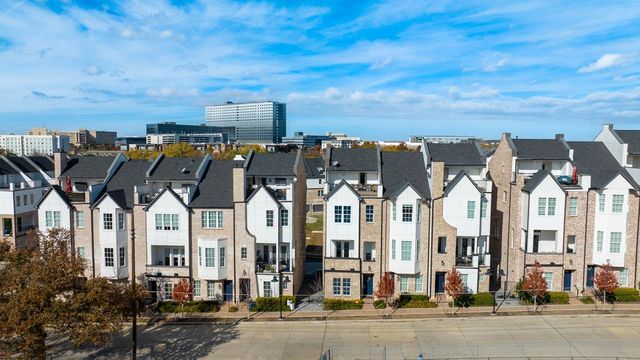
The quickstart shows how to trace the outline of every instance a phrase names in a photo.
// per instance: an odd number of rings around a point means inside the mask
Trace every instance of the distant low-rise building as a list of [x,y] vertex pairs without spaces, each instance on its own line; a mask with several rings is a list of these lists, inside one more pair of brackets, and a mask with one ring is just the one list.
[[118,137],[115,142],[115,146],[121,150],[127,150],[131,149],[136,148],[140,145],[146,145],[147,138],[143,136],[130,136],[126,137]]
[[431,143],[457,143],[470,142],[481,141],[483,140],[474,136],[454,135],[411,135],[409,141],[411,143],[420,143],[424,141]]
[[25,155],[29,156],[36,155],[53,155],[54,151],[61,150],[68,151],[70,143],[68,136],[60,135],[0,135],[0,149],[4,149],[8,153],[15,155]]
[[236,142],[236,131],[234,126],[210,126],[203,124],[196,125],[188,124],[178,124],[175,122],[163,122],[161,123],[147,124],[146,129],[146,136],[153,135],[187,135],[218,134],[222,134],[225,142]]
[[288,144],[295,145],[299,147],[312,147],[317,145],[321,145],[323,140],[331,140],[331,137],[326,135],[313,135],[305,134],[302,132],[294,132],[294,135],[289,137],[282,137],[282,144]]
[[169,134],[147,135],[146,140],[146,145],[167,145],[181,143],[188,143],[194,145],[203,145],[224,143],[224,135],[220,133],[213,133],[211,134]]
[[44,127],[34,127],[29,131],[28,135],[40,135],[38,136],[52,135],[67,136],[71,145],[77,146],[104,145],[108,145],[113,146],[117,137],[117,131],[88,130],[83,128],[77,130],[65,131],[61,131]]

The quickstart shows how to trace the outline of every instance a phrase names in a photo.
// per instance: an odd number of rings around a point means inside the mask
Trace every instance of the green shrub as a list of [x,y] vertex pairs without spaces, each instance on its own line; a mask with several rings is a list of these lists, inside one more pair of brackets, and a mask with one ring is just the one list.
[[471,306],[491,306],[495,305],[495,300],[493,294],[489,292],[480,292],[482,293],[473,294],[472,303],[471,301]]
[[377,300],[375,300],[373,304],[375,309],[385,309],[387,306],[385,301],[381,299]]
[[324,309],[327,310],[347,310],[362,309],[363,303],[361,300],[353,300],[331,299],[326,299],[323,301]]
[[404,294],[399,296],[398,302],[398,306],[400,307],[404,307],[403,305],[409,302],[416,301],[423,302],[427,302],[429,301],[429,297],[425,295],[421,294]]
[[595,302],[594,298],[590,296],[585,296],[578,299],[584,304],[594,304]]
[[409,301],[404,303],[399,307],[404,308],[436,308],[437,304],[433,302],[427,301],[421,301],[411,300]]
[[179,313],[183,312],[188,313],[194,313],[217,312],[219,309],[218,304],[214,301],[204,301],[191,301],[187,302],[182,305],[178,304],[174,302],[163,302],[159,304],[158,309],[159,313]]
[[230,305],[228,309],[228,312],[234,313],[239,311],[239,310],[238,306],[234,305]]
[[640,293],[638,290],[631,288],[619,288],[614,291],[615,301],[620,302],[635,302],[640,301]]
[[175,312],[176,307],[176,303],[172,301],[167,301],[159,303],[158,308],[158,312],[163,313],[171,313]]
[[256,306],[251,309],[251,311],[262,312],[269,312],[280,311],[280,304],[282,305],[282,311],[290,311],[290,309],[287,305],[287,300],[295,301],[295,296],[282,296],[281,304],[279,297],[258,297],[256,300]]
[[550,292],[546,295],[548,295],[549,302],[553,304],[569,304],[569,294],[565,292]]

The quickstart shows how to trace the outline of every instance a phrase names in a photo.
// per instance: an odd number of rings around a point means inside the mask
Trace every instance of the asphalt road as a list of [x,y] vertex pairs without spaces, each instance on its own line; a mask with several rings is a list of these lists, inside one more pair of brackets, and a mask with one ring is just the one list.
[[[193,325],[159,325],[139,328],[139,359],[318,359],[330,348],[334,359],[382,359],[386,355],[386,359],[416,359],[421,352],[426,359],[463,358],[553,358],[640,358],[640,316],[594,315],[541,315],[405,320],[381,320],[309,322],[242,322],[236,325],[197,324]],[[51,355],[55,358],[75,358],[124,359],[130,356],[130,332],[115,338],[112,345],[104,348],[86,347],[77,350],[65,339],[50,337]]]

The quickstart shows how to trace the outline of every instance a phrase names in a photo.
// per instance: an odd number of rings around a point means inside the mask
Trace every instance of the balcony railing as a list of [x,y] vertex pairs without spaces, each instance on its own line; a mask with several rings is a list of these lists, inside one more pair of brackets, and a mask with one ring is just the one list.
[[[269,262],[257,262],[256,267],[256,272],[259,273],[277,273],[278,269],[277,264]],[[287,272],[291,271],[290,261],[280,261],[281,269],[283,272]]]
[[478,254],[463,256],[456,256],[456,266],[466,266],[471,267],[486,266],[490,266],[490,254],[484,253],[486,254]]
[[146,275],[154,277],[189,277],[189,266],[176,266],[154,265],[146,265]]

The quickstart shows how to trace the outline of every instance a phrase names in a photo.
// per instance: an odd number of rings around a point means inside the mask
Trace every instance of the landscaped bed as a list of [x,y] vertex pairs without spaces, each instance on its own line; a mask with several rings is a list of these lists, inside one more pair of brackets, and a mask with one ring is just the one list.
[[362,309],[364,303],[360,300],[352,300],[330,299],[326,299],[323,301],[324,309],[327,310],[353,310]]
[[437,304],[429,301],[429,297],[422,295],[415,294],[413,295],[401,295],[398,301],[398,308],[433,308],[437,307]]
[[157,311],[161,313],[198,313],[217,312],[219,309],[218,303],[214,301],[206,301],[203,300],[199,301],[193,301],[187,302],[182,305],[175,302],[171,301],[162,302],[157,305]]

